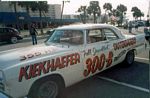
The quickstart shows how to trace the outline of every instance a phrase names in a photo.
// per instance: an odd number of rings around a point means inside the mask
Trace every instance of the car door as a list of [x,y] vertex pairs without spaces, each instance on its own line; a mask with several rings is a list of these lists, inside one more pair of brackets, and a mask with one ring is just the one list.
[[1,41],[7,41],[8,39],[8,33],[6,28],[1,28],[0,33],[1,31],[1,36],[0,34],[1,38]]
[[97,73],[111,66],[113,62],[112,61],[113,57],[112,46],[105,37],[103,33],[101,28],[97,28],[95,29],[91,29],[87,30],[86,35],[87,42],[86,40],[87,45],[85,47],[83,58],[84,68],[83,75],[84,77],[88,77]]
[[9,28],[4,28],[3,31],[4,35],[4,39],[5,41],[9,41],[12,36],[12,34],[9,30]]
[[116,31],[111,28],[103,28],[102,31],[107,40],[107,41],[111,47],[111,51],[113,52],[113,60],[112,65],[115,65],[121,62],[121,60],[122,62],[125,57],[126,51],[126,50],[122,48],[118,49],[115,49],[115,45],[117,44],[121,44],[119,43],[124,41],[124,39],[122,38],[120,38],[118,34],[116,33],[118,32],[114,32]]

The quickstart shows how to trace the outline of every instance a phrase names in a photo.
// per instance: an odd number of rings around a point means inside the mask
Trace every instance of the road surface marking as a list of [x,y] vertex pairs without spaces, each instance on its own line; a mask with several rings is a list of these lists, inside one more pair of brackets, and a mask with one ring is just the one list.
[[149,89],[141,88],[143,87],[136,86],[129,84],[121,82],[108,78],[100,76],[97,78],[108,81],[121,85],[125,86],[138,90],[145,92],[150,93]]
[[137,59],[149,61],[149,59],[147,58],[135,57]]

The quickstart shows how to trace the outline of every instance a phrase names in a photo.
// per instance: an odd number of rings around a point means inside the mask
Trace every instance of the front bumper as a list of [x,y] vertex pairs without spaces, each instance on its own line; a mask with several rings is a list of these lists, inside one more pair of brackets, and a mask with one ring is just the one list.
[[22,40],[24,38],[20,36],[17,36],[18,41],[19,40]]

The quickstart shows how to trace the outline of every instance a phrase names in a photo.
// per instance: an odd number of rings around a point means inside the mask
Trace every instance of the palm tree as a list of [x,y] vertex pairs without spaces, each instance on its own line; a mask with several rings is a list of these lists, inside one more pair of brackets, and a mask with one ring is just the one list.
[[127,8],[125,5],[120,4],[119,6],[118,4],[116,11],[117,9],[116,15],[120,17],[120,18],[118,22],[118,24],[121,24],[122,25],[124,15],[126,14]]
[[106,3],[103,5],[103,9],[105,9],[105,13],[108,11],[110,11],[111,13],[112,9],[112,4],[110,3]]
[[29,12],[30,10],[29,9],[31,8],[33,1],[28,2],[26,1],[21,1],[23,2],[18,2],[18,5],[22,7],[25,7],[28,14],[31,12]]
[[40,20],[40,24],[41,34],[43,34],[43,30],[42,19],[42,12],[48,12],[48,7],[49,7],[47,3],[47,1],[41,1],[37,2],[32,2],[31,5],[31,10],[34,11],[39,11]]
[[133,16],[135,19],[135,21],[138,17],[137,12],[138,14],[139,10],[137,7],[132,7],[131,12],[134,12],[132,13],[133,15]]
[[80,16],[81,20],[85,25],[86,21],[86,16],[87,18],[86,11],[86,6],[80,6],[80,9],[79,7],[77,12],[80,12]]
[[[107,23],[108,19],[106,14],[107,12],[110,17],[111,15],[111,13],[110,12],[112,12],[112,4],[110,3],[106,3],[103,5],[103,9],[105,9],[105,15],[102,20],[104,20],[101,22],[106,23]],[[107,11],[111,11],[109,12]]]
[[141,17],[145,15],[144,14],[143,11],[142,13],[140,9],[136,7],[132,7],[131,12],[133,12],[133,16],[135,19],[135,20],[139,18],[139,16],[141,21]]
[[94,23],[96,23],[96,17],[101,15],[101,10],[99,4],[99,2],[97,1],[90,1],[90,4],[88,8],[87,7],[87,12],[89,15],[93,15],[94,19]]
[[144,13],[142,12],[141,11],[140,19],[141,21],[141,17],[144,17]]

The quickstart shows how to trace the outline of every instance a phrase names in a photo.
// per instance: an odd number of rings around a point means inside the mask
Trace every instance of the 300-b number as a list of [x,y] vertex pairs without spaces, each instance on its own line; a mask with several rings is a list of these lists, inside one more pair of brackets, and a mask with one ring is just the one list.
[[112,64],[113,52],[110,51],[108,54],[108,55],[107,59],[104,53],[100,55],[100,58],[99,56],[95,56],[92,58],[88,58],[86,61],[86,69],[85,69],[83,74],[84,74],[85,77],[89,75],[91,72],[92,74],[95,73],[98,69],[99,71],[102,70],[104,67],[106,62],[106,67],[108,67]]

